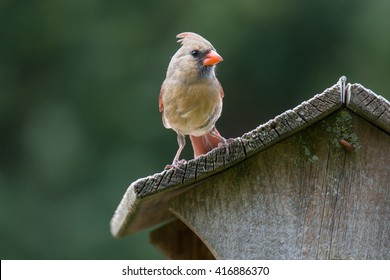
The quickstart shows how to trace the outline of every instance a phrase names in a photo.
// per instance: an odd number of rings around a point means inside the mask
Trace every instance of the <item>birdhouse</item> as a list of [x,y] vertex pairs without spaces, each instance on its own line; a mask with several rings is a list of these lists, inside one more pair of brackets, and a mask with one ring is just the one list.
[[129,186],[111,220],[111,231],[113,236],[118,238],[147,228],[160,226],[150,234],[150,241],[168,257],[174,259],[390,259],[390,105],[387,100],[358,84],[346,84],[343,76],[338,83],[292,109],[288,110],[240,137],[229,142],[228,153],[223,146],[190,161],[180,168],[171,169],[137,180]]

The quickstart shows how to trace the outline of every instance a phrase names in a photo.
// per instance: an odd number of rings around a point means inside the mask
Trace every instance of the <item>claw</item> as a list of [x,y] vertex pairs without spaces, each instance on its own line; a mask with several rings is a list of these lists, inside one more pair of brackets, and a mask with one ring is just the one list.
[[184,147],[186,142],[185,140],[185,136],[179,133],[178,132],[177,138],[179,146],[179,148],[175,156],[172,164],[165,167],[165,171],[166,170],[173,168],[177,170],[180,170],[185,171],[179,166],[186,164],[186,160],[182,159],[183,160],[179,160],[180,155]]
[[218,144],[218,148],[223,147],[224,147],[226,152],[227,156],[229,156],[230,152],[228,148],[230,143],[233,142],[234,139],[232,138],[226,139],[220,135],[218,131],[217,131],[215,127],[210,131],[210,133],[211,135],[220,139],[220,143]]
[[222,137],[221,138],[221,143],[218,144],[218,148],[222,147],[226,149],[225,150],[228,157],[230,153],[229,147],[230,143],[231,143],[235,140],[232,138],[226,139]]
[[174,168],[172,169],[179,170],[183,171],[185,170],[181,167],[183,166],[188,162],[184,159],[181,160],[174,160],[172,164],[168,165],[166,165],[165,170],[168,170]]

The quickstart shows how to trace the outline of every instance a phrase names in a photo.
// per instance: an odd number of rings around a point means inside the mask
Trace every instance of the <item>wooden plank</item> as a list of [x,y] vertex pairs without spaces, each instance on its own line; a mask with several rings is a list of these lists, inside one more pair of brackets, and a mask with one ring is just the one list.
[[[179,169],[165,171],[137,180],[129,186],[111,221],[111,231],[114,236],[119,237],[155,225],[173,216],[168,210],[167,202],[172,198],[202,182],[260,152],[306,128],[314,124],[343,107],[345,80],[340,78],[340,82],[293,109],[289,110],[264,124],[238,138],[232,139],[227,146],[218,148],[205,155],[189,161]],[[388,102],[373,94],[375,102],[364,103],[365,98],[359,95],[360,91],[353,85],[349,88],[358,92],[356,98],[350,98],[349,107],[365,118],[372,119],[369,113],[358,104],[367,104],[363,108],[370,108],[375,117],[372,121],[381,128],[388,132],[390,126],[389,121]]]
[[[305,122],[298,112],[300,112],[309,105],[300,105],[293,110],[290,110],[252,131],[239,138],[233,139],[229,142],[228,146],[215,149],[208,154],[189,161],[180,169],[165,171],[138,180],[129,186],[111,221],[111,231],[114,236],[119,237],[152,226],[169,218],[173,215],[167,211],[167,206],[161,201],[167,201],[167,198],[173,197],[182,192],[175,190],[197,183],[214,175],[256,153],[280,141],[289,135],[304,128],[308,122],[314,123],[310,118],[317,118],[329,114],[334,110],[341,106],[340,99],[341,89],[340,82],[321,94],[316,96],[310,100],[308,104],[313,103],[325,110],[321,113],[311,105],[315,113],[308,111],[305,116],[307,120]],[[320,98],[322,103],[334,104],[330,106],[321,106],[316,103],[315,98]],[[159,213],[157,216],[153,213]]]
[[347,107],[387,132],[390,133],[390,103],[386,99],[381,96],[377,95],[370,90],[365,88],[359,84],[352,84],[348,89]]
[[[197,187],[186,192],[170,201],[171,211],[177,216],[203,240],[218,259],[390,259],[390,253],[390,141],[389,135],[358,115],[347,109],[341,109],[318,123],[268,148],[225,171],[223,175],[210,178]],[[343,149],[339,142],[342,137],[353,144],[353,151]]]

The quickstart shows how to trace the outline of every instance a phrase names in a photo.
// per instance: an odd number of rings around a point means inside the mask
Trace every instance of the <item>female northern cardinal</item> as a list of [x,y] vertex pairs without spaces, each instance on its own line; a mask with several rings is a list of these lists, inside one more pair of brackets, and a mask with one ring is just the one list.
[[172,165],[166,167],[177,167],[179,163],[184,162],[179,160],[180,155],[185,145],[185,135],[189,135],[193,146],[195,158],[202,154],[206,153],[220,144],[224,144],[226,140],[221,136],[215,127],[215,124],[221,114],[222,108],[222,101],[224,94],[222,87],[215,74],[215,65],[223,60],[212,45],[205,39],[199,35],[191,32],[177,34],[178,41],[182,45],[172,58],[168,67],[166,77],[162,85],[159,98],[159,109],[162,114],[162,120],[165,127],[170,128],[177,132],[179,148],[173,161]]

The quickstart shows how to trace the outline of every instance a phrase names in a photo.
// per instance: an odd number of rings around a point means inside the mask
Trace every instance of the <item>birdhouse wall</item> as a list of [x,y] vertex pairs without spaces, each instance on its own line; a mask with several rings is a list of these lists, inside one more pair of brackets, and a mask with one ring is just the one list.
[[217,259],[390,259],[390,138],[386,132],[344,107],[321,121],[230,168],[221,175],[209,178],[196,187],[170,201],[170,210],[196,233]]

